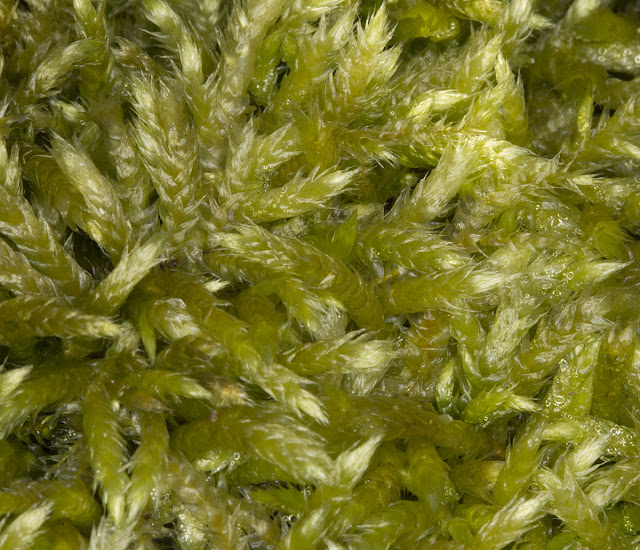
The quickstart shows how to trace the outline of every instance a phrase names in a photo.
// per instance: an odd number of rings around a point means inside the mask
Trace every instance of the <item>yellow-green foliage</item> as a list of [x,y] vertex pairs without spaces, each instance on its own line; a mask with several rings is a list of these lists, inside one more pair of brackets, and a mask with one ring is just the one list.
[[1,0],[0,5],[0,550],[210,550],[225,549],[612,550],[640,548],[640,10],[635,1],[581,0]]

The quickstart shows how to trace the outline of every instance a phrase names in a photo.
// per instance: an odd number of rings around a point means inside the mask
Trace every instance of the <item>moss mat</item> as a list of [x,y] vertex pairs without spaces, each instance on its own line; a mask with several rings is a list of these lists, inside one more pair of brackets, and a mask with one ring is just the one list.
[[25,0],[0,0],[0,550],[501,550],[640,549],[640,4],[634,1],[582,0]]

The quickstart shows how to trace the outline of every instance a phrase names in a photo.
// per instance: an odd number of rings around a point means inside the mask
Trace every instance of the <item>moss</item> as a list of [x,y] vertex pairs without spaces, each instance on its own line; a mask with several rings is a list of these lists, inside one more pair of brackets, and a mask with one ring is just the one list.
[[84,0],[9,0],[0,3],[0,384],[0,550],[249,549],[614,549],[636,548],[639,538],[640,258],[640,11],[631,3],[594,0],[202,0],[115,2]]

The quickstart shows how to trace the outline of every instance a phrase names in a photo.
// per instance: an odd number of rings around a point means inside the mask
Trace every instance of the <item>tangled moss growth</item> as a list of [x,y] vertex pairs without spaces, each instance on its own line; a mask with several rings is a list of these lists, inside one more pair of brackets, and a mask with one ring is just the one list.
[[0,550],[290,549],[607,550],[640,548],[640,10],[636,2],[596,0],[374,0],[2,0],[0,9],[0,469]]

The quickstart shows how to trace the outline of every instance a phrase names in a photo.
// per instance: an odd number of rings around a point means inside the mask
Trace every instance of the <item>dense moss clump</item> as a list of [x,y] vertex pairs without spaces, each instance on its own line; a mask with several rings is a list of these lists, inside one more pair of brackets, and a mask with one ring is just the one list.
[[605,550],[640,548],[640,9],[635,1],[578,0],[2,0],[0,4],[0,521],[0,550],[290,549]]

